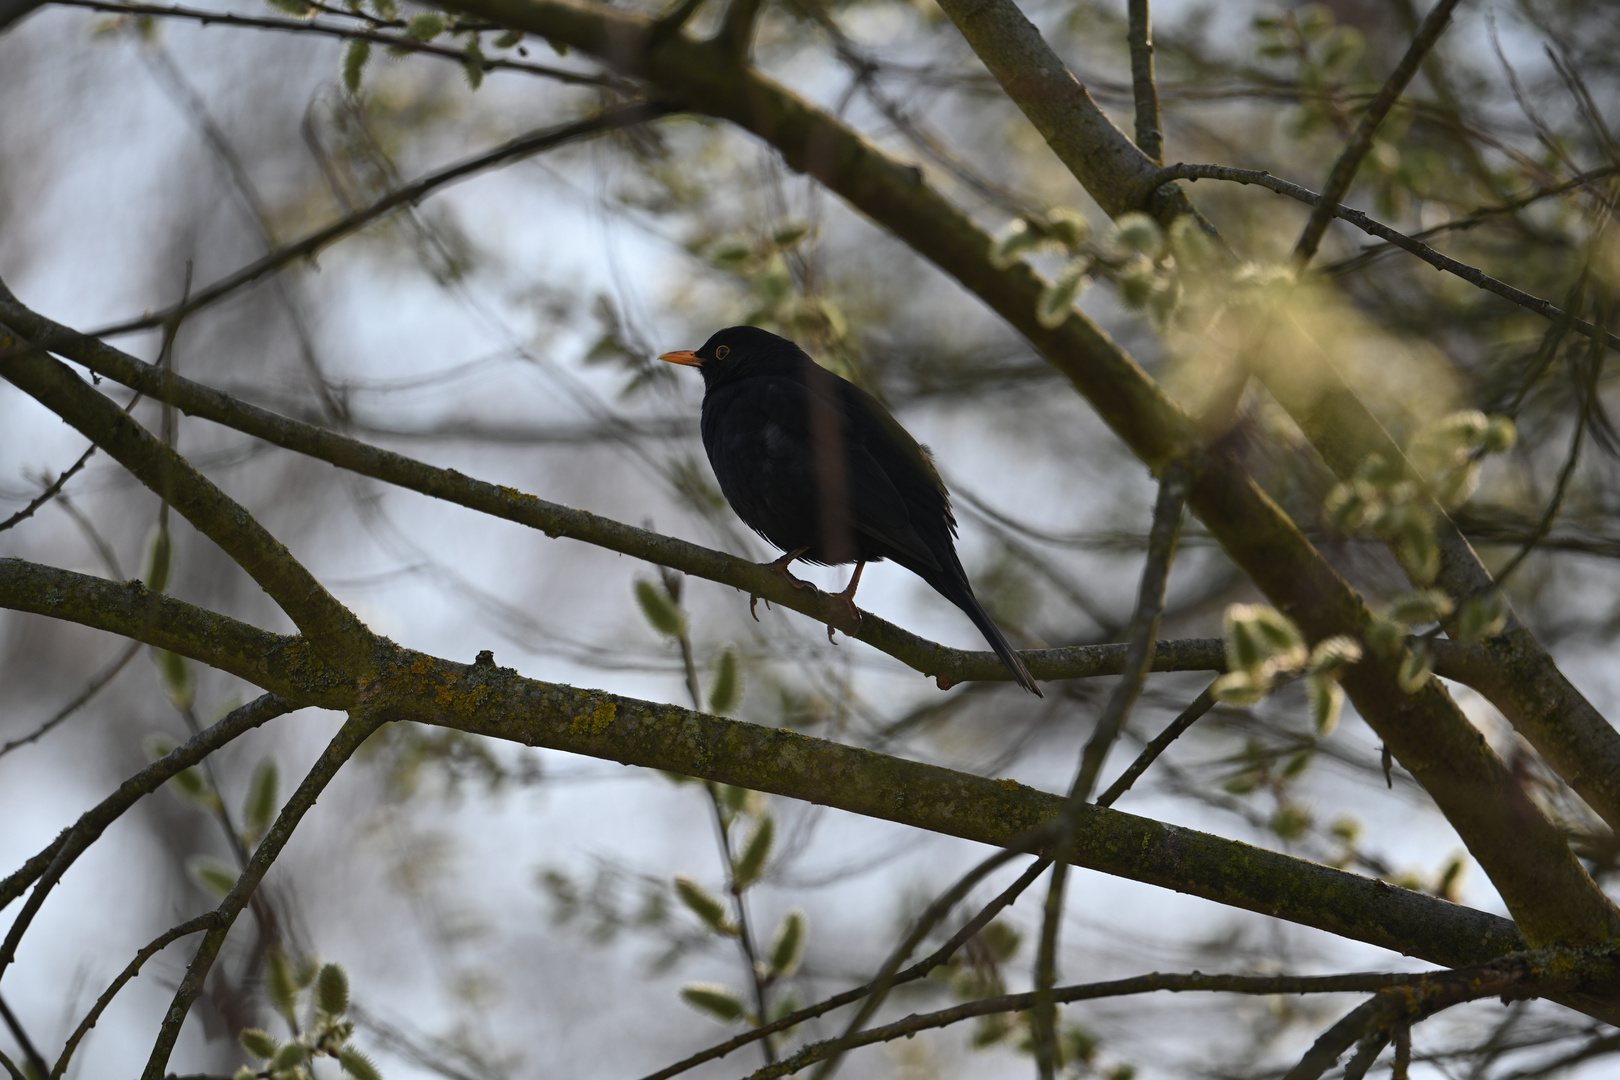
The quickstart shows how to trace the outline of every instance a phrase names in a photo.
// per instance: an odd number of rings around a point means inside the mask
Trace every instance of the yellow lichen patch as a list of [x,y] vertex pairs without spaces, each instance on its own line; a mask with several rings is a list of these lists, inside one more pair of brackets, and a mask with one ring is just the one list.
[[587,736],[600,736],[616,718],[616,704],[607,700],[600,700],[591,713],[575,715],[571,724],[571,731],[576,734]]
[[1018,782],[1009,778],[1001,778],[994,781],[997,784],[1010,792],[1018,792],[1023,786]]

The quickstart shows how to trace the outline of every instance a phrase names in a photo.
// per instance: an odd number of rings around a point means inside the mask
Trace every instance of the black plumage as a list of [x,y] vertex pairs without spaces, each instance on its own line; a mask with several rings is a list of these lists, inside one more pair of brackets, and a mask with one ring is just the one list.
[[697,351],[665,353],[662,360],[699,368],[706,385],[700,424],[704,446],[722,493],[744,522],[787,554],[772,565],[785,573],[796,559],[827,565],[857,563],[850,586],[841,594],[851,605],[864,563],[889,559],[912,571],[967,614],[1022,687],[1040,696],[1040,689],[1015,651],[974,595],[955,550],[956,524],[946,489],[927,453],[870,394],[816,364],[795,343],[755,327],[741,326],[719,330]]

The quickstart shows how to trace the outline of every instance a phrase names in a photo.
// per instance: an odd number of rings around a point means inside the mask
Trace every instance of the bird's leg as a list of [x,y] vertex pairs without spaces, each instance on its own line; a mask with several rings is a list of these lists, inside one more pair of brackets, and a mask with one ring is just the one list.
[[[778,559],[766,565],[766,568],[782,575],[796,589],[813,588],[812,584],[796,577],[789,571],[789,566],[809,549],[808,545],[787,553]],[[758,617],[755,609],[759,596],[751,594],[750,601],[750,612],[757,623]]]
[[[848,608],[853,626],[858,633],[861,620],[860,612],[853,601],[866,561],[858,561],[851,579],[847,587],[839,593],[833,594],[834,598],[843,602]],[[830,643],[833,636],[834,627],[829,624],[828,629]]]

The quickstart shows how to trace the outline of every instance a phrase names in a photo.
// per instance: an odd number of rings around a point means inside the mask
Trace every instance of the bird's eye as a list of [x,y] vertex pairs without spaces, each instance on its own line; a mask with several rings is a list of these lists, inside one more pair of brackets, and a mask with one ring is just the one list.
[[717,360],[723,360],[729,355],[730,349],[729,347],[722,345],[715,348],[715,356]]

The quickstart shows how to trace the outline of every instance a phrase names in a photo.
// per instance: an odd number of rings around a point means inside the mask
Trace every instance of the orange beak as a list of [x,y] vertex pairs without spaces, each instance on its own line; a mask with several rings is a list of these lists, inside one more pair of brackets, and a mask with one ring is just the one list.
[[685,366],[701,367],[704,361],[692,351],[676,351],[663,354],[658,358],[663,361]]

